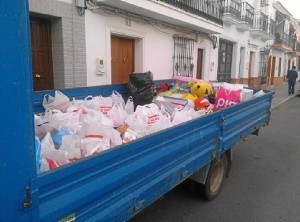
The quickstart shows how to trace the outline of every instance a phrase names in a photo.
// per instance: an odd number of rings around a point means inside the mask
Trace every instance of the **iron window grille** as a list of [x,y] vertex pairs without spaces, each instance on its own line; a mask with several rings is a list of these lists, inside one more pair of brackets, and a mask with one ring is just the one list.
[[178,75],[182,76],[191,77],[193,76],[194,66],[194,60],[193,56],[194,50],[194,40],[182,37],[176,36],[174,36],[174,46],[173,67],[173,76]]

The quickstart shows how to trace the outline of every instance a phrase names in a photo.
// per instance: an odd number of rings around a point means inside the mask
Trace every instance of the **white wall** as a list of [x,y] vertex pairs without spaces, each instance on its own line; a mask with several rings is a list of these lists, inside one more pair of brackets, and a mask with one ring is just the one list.
[[279,60],[280,56],[282,58],[281,71],[281,73],[286,73],[282,71],[284,70],[283,67],[284,69],[283,64],[284,66],[283,59],[283,53],[277,50],[272,50],[272,56],[275,56],[276,57],[275,70],[274,77],[278,77]]
[[[172,78],[173,72],[173,55],[174,47],[173,34],[184,34],[177,31],[156,25],[150,25],[147,23],[136,20],[136,21],[131,20],[131,26],[127,26],[125,23],[125,18],[114,15],[107,15],[86,11],[86,27],[87,69],[87,86],[109,84],[111,83],[111,46],[111,34],[115,34],[126,37],[133,38],[136,40],[135,51],[135,72],[141,72],[150,71],[154,74],[154,79],[163,79]],[[211,42],[207,40],[199,38],[202,41],[198,41],[195,45],[195,55],[198,47],[205,49],[205,52],[211,57],[215,57],[214,53],[209,53],[212,49]],[[105,70],[105,75],[96,75],[96,57],[104,58]],[[204,74],[208,81],[210,71],[207,64],[212,60],[205,57],[205,67]],[[196,56],[194,58],[194,64],[196,65]],[[217,66],[217,62],[213,60],[215,64],[215,68]],[[195,67],[194,72],[196,72],[196,66]],[[185,36],[191,36],[185,34]]]
[[[255,49],[253,49],[252,45],[256,41],[252,39],[249,31],[241,31],[237,29],[235,25],[231,25],[231,26],[224,24],[224,33],[221,35],[219,35],[220,38],[229,41],[233,43],[233,51],[232,64],[231,77],[236,79],[241,78],[248,78],[248,65],[250,53],[250,51],[255,51]],[[256,64],[252,67],[252,73],[255,74],[256,67],[255,66],[257,64],[256,61],[251,61]],[[241,47],[244,51],[244,55],[241,55]],[[243,57],[243,60],[240,60],[241,56]],[[256,57],[256,55],[253,56]],[[241,65],[240,64],[241,61]],[[241,70],[240,69],[241,66]]]

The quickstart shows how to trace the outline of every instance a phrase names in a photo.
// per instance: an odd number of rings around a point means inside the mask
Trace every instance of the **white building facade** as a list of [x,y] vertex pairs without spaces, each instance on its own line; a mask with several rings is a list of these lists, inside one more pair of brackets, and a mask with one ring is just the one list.
[[[239,0],[212,1],[198,0],[104,0],[58,0],[46,1],[30,0],[30,9],[32,21],[31,27],[40,21],[45,23],[49,26],[48,53],[44,58],[49,58],[50,62],[43,66],[50,66],[49,76],[51,84],[45,89],[58,88],[63,88],[121,83],[127,83],[129,73],[152,71],[155,80],[168,79],[176,75],[187,76],[198,78],[208,81],[222,81],[247,84],[254,87],[262,88],[269,85],[281,84],[285,79],[286,72],[293,64],[298,66],[299,62],[297,43],[294,37],[289,39],[284,33],[290,35],[296,32],[289,19],[291,16],[279,2],[269,2],[265,0],[250,0],[243,2]],[[43,82],[38,77],[42,75],[39,66],[45,59],[41,61],[33,56],[33,75],[36,82]],[[33,55],[38,55],[43,49],[33,49]]]

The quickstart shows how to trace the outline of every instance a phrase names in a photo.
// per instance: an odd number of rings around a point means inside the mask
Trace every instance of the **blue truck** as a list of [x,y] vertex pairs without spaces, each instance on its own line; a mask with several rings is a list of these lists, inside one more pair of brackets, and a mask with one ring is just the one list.
[[[220,191],[225,177],[229,170],[232,159],[232,149],[235,143],[251,134],[257,134],[260,128],[268,124],[271,114],[270,110],[273,94],[266,91],[264,95],[238,104],[233,106],[139,139],[104,152],[41,174],[36,174],[34,119],[33,113],[42,111],[42,99],[44,94],[54,92],[32,92],[30,50],[28,2],[25,0],[0,1],[0,21],[1,27],[0,40],[2,44],[0,51],[1,60],[0,69],[1,77],[0,140],[1,148],[0,163],[1,167],[0,198],[0,221],[110,221],[127,221],[166,193],[171,189],[187,179],[194,181],[197,189],[201,189],[208,200],[216,197]],[[125,84],[90,87],[62,90],[68,97],[83,98],[88,95],[110,95],[115,90],[125,94],[126,88]]]

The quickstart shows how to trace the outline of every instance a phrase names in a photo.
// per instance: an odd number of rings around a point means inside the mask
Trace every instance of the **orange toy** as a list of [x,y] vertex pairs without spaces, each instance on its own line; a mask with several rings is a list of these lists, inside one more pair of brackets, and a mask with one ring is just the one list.
[[194,101],[195,108],[196,110],[207,109],[210,105],[209,101],[208,100],[208,99],[201,97],[197,99]]

